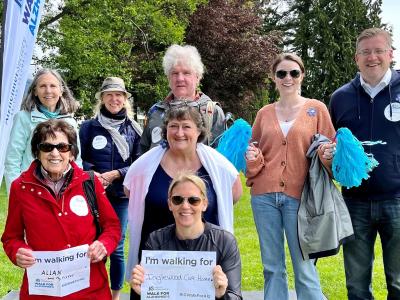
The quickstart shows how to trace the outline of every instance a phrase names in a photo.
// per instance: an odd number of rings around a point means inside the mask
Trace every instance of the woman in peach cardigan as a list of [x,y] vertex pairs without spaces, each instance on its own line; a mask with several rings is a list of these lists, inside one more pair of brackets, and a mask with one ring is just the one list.
[[[284,233],[289,246],[295,277],[295,288],[298,300],[321,300],[323,297],[316,268],[313,260],[303,260],[299,246],[297,234],[297,212],[304,183],[309,167],[309,162],[305,155],[315,134],[320,133],[330,138],[334,137],[335,131],[325,104],[317,100],[306,98],[300,95],[300,90],[305,71],[302,60],[296,54],[284,53],[277,56],[272,65],[272,78],[279,93],[279,100],[261,108],[257,114],[252,131],[252,141],[246,153],[247,169],[247,185],[251,187],[251,200],[255,223],[259,237],[264,273],[264,299],[288,299],[288,290],[286,274],[284,242]],[[319,156],[325,166],[330,168],[334,143],[320,145]]]

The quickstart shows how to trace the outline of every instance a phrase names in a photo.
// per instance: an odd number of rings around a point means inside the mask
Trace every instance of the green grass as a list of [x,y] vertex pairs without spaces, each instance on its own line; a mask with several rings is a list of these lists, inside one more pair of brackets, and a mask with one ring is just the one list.
[[[10,262],[4,251],[1,245],[0,252],[0,297],[4,296],[9,290],[14,290],[19,289],[20,283],[22,279],[23,272],[21,268],[17,267]],[[3,233],[6,219],[7,215],[8,203],[4,180],[0,190],[0,230],[1,234]]]
[[[242,260],[242,286],[243,290],[263,290],[263,281],[262,268],[257,234],[255,228],[250,205],[250,198],[248,189],[244,187],[244,195],[235,207],[235,235],[238,241]],[[320,259],[317,265],[319,272],[321,283],[324,293],[328,299],[341,300],[346,298],[346,292],[342,252],[337,255],[332,257]],[[19,288],[23,273],[21,269],[15,266],[9,261],[1,246],[0,253],[0,293],[0,297],[4,296],[9,290],[15,290]],[[373,282],[374,295],[377,300],[386,299],[386,286],[384,278],[381,249],[379,240],[377,240],[375,251],[376,260],[374,265]],[[0,190],[0,232],[3,233],[5,220],[7,213],[7,200],[4,183]],[[286,250],[287,263],[289,283],[290,288],[294,289],[293,273],[289,256],[287,249]],[[123,290],[124,293],[129,293],[129,286],[125,284]],[[127,242],[125,248],[127,253]]]
[[[250,202],[249,188],[245,187],[243,180],[244,194],[235,208],[235,235],[237,238],[240,250],[242,262],[242,290],[263,290],[263,280],[262,269],[258,238],[255,228]],[[342,250],[338,255],[319,259],[317,263],[321,284],[325,296],[329,299],[338,300],[347,299],[347,293],[345,283],[345,279]],[[383,270],[382,254],[379,237],[376,242],[375,253],[375,258],[373,277],[373,285],[374,295],[377,300],[386,299],[387,294],[386,289],[386,285]],[[288,249],[286,248],[286,262],[290,289],[294,289],[294,277]]]

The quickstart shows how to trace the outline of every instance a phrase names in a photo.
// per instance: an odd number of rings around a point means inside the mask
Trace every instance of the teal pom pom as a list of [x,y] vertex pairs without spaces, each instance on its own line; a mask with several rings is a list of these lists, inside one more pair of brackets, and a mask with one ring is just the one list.
[[362,144],[367,145],[386,144],[381,141],[372,142],[368,141],[364,142],[360,142],[351,132],[348,128],[340,128],[337,132],[336,137],[337,141],[336,150],[333,160],[332,169],[334,178],[343,186],[348,188],[360,186],[363,179],[369,179],[369,174],[379,163],[375,159],[372,154],[365,153]]
[[235,167],[239,172],[241,171],[245,172],[246,168],[245,153],[249,144],[251,137],[251,127],[248,122],[243,119],[237,119],[229,129],[223,133],[220,140],[218,145],[217,150],[227,158]]

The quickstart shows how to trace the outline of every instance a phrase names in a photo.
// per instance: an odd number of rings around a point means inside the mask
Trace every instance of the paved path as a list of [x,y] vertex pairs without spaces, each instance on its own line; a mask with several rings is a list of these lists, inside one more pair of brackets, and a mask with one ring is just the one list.
[[[263,292],[261,291],[243,291],[243,300],[263,300]],[[18,292],[16,291],[12,291],[0,300],[18,300]],[[295,300],[297,299],[295,294],[294,291],[290,291],[290,300]],[[129,300],[129,295],[127,294],[123,294],[121,298],[121,300]]]

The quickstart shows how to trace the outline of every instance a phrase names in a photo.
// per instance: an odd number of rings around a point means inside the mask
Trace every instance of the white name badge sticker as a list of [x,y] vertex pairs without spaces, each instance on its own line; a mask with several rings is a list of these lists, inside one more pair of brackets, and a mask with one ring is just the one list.
[[92,144],[93,148],[97,150],[102,149],[107,145],[107,141],[106,137],[102,136],[103,135],[99,135],[93,138]]
[[[390,104],[385,108],[384,113],[384,114],[387,120],[394,122],[396,122],[400,121],[400,103],[396,102]],[[391,114],[390,111],[390,105],[391,107]]]
[[157,143],[161,140],[162,136],[161,135],[162,129],[160,127],[156,127],[154,128],[153,129],[151,134],[152,142],[153,143]]
[[70,208],[72,212],[79,216],[84,216],[88,215],[89,210],[88,209],[87,201],[86,200],[83,196],[79,195],[75,195],[77,196],[73,196],[70,201]]

